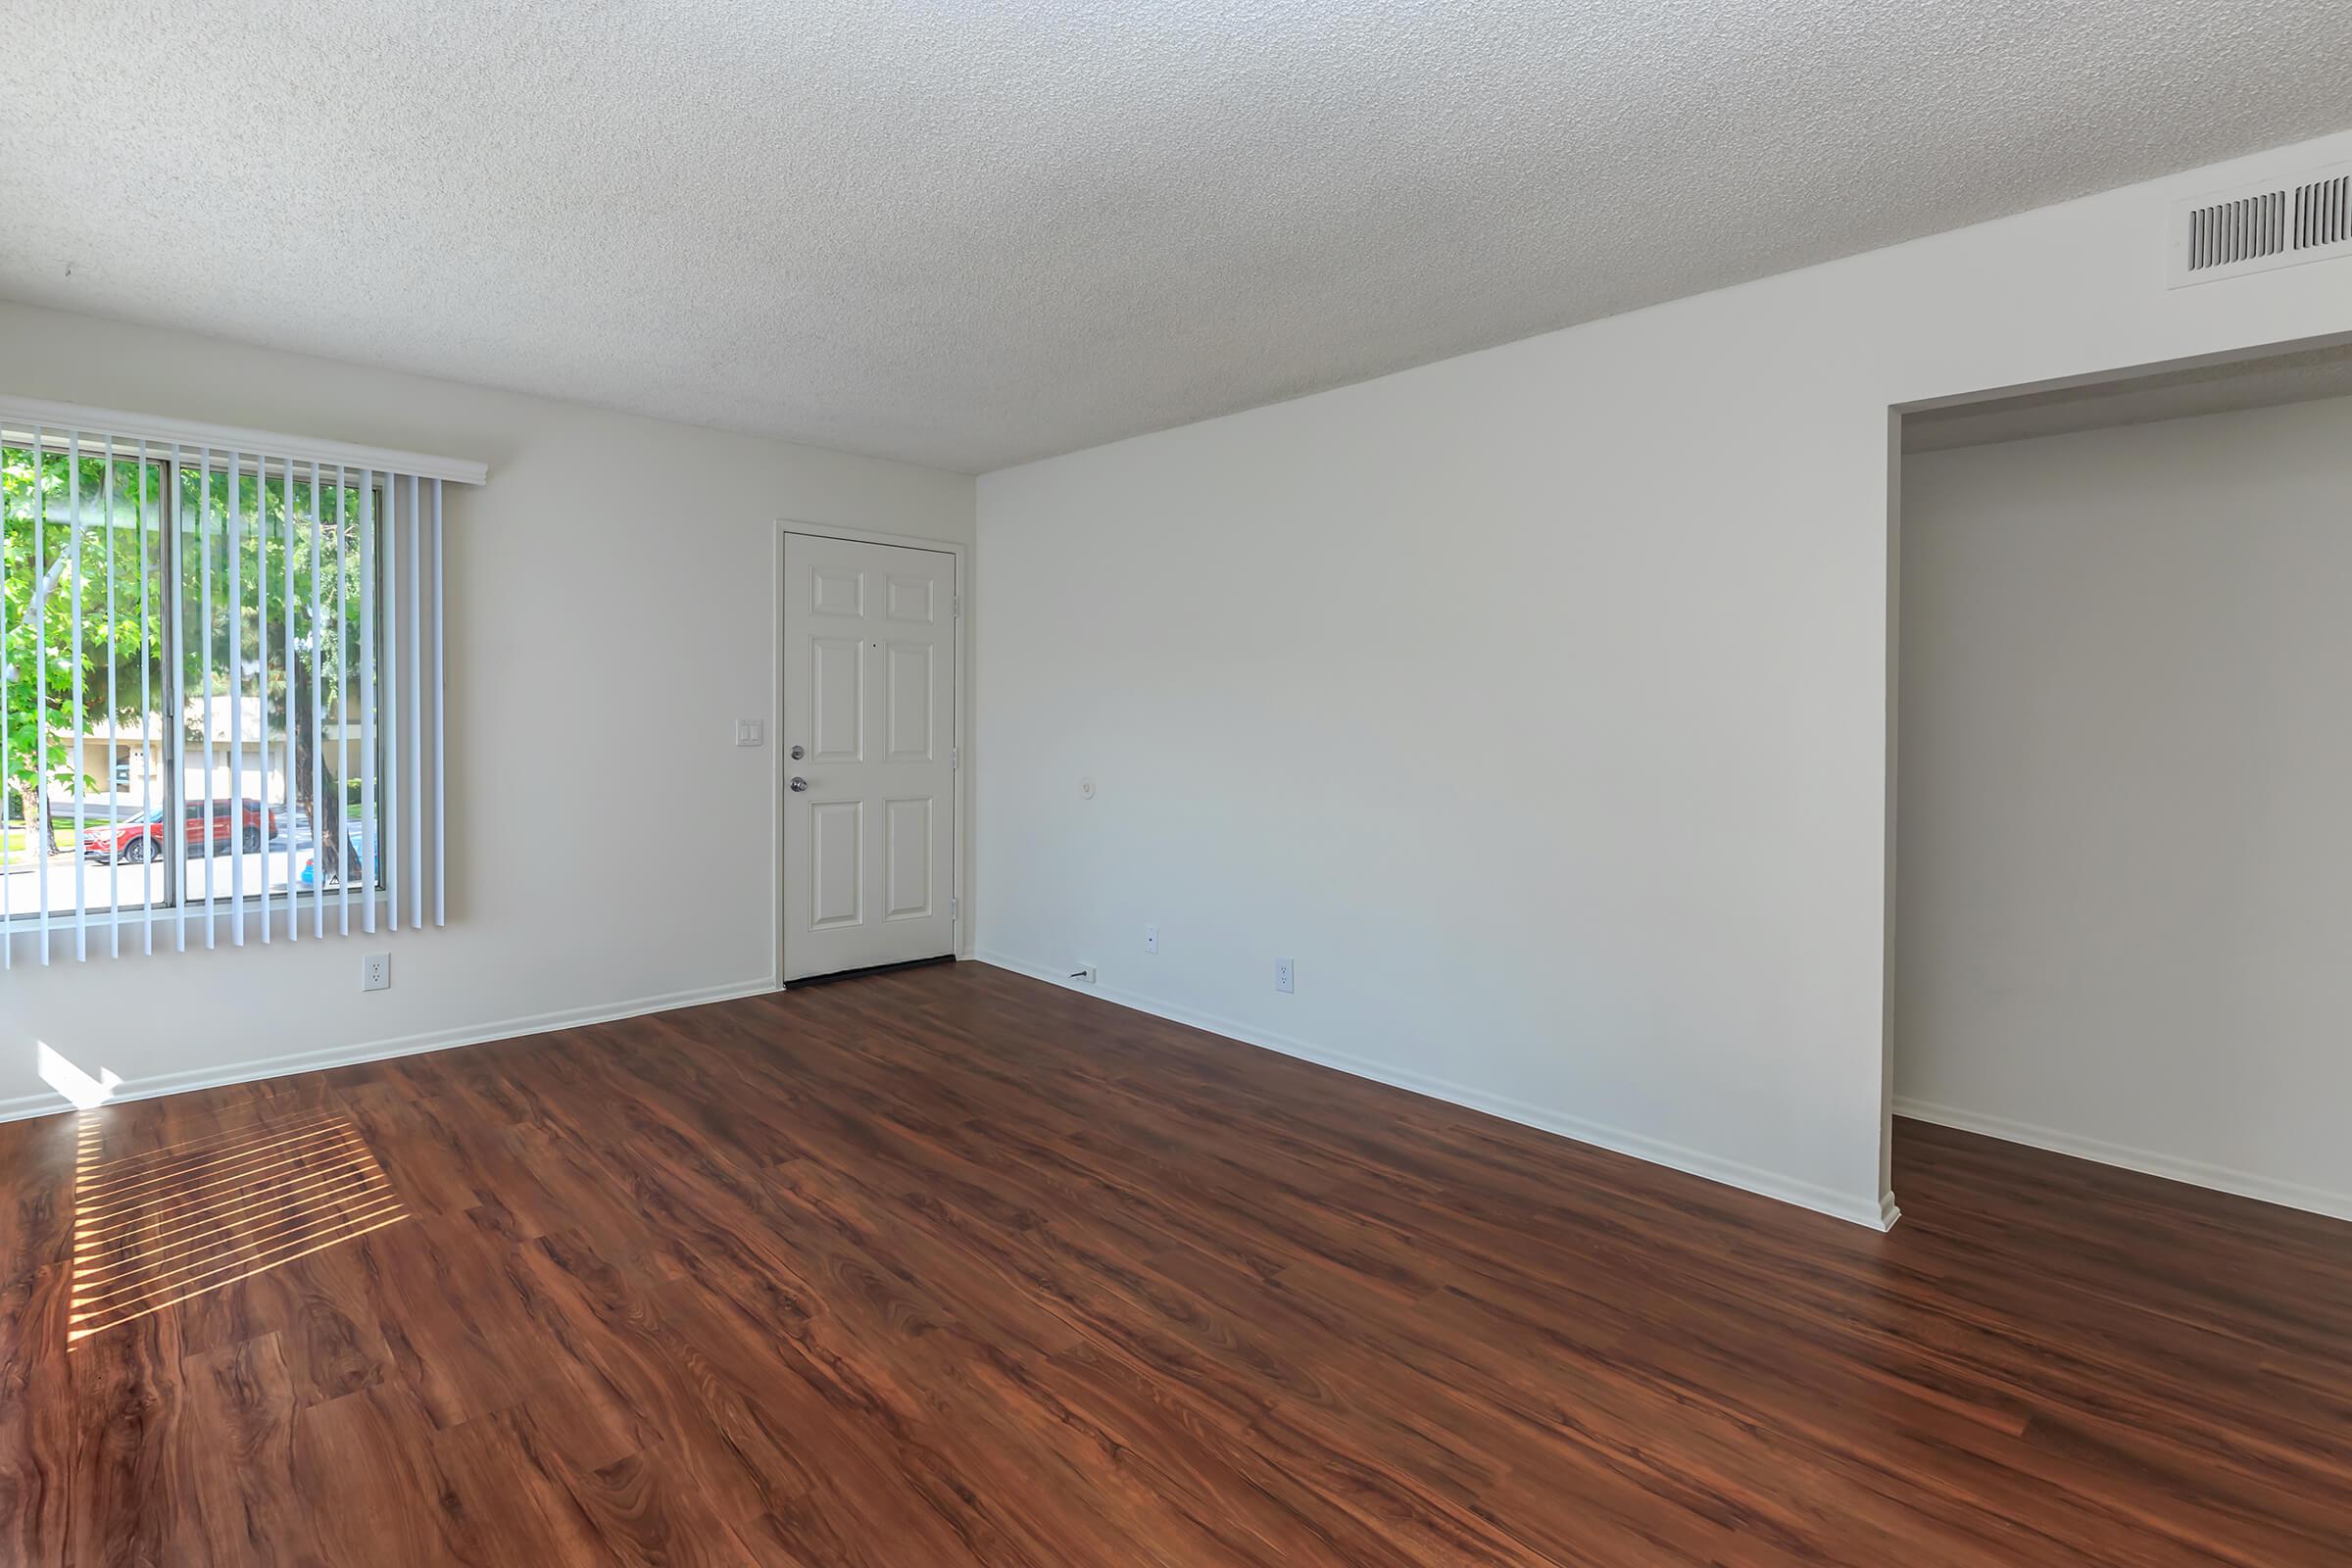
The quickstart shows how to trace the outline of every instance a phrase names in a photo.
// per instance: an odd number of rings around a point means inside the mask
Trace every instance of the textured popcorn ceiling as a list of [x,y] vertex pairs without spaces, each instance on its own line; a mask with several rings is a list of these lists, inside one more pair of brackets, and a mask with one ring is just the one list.
[[740,1],[7,0],[0,106],[0,296],[975,471],[1273,400],[1642,305],[2352,124],[2352,3],[2328,0],[1592,0],[1575,3],[812,3]]

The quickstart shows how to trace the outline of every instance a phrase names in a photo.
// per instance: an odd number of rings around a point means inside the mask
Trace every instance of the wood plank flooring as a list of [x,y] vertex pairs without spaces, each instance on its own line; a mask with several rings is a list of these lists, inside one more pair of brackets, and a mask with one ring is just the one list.
[[512,1042],[0,1127],[0,1563],[557,1564],[1026,1565],[1408,1564],[2297,1565],[2352,1562],[2352,1226],[1905,1122],[1896,1151],[1904,1222],[1887,1237],[1261,1052],[978,965],[926,968]]

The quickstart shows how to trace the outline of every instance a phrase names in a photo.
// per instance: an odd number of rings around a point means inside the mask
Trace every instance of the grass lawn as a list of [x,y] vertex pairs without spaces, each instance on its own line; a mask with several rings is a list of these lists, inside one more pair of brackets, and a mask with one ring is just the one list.
[[37,832],[21,826],[10,825],[0,828],[0,863],[13,863],[21,859],[28,860],[32,858]]

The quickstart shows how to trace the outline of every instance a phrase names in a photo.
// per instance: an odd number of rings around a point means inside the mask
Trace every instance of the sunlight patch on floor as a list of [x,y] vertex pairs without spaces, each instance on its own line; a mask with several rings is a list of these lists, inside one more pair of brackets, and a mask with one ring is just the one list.
[[96,1075],[92,1075],[70,1060],[43,1040],[36,1043],[36,1067],[43,1080],[78,1109],[87,1111],[105,1103],[122,1084],[121,1078],[110,1070],[103,1069]]
[[85,1338],[397,1222],[406,1215],[380,1165],[348,1116],[315,1112],[286,1122],[252,1126],[111,1160],[103,1159],[99,1118],[83,1115],[78,1129],[74,1291],[68,1330],[69,1348]]

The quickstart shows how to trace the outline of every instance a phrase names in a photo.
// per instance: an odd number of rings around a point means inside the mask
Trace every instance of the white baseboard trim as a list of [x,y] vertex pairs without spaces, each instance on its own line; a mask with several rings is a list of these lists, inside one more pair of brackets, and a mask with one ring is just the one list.
[[[756,980],[514,1018],[350,1046],[275,1056],[122,1081],[108,1098],[107,1103],[154,1098],[468,1046],[564,1029],[616,1021],[652,1013],[769,993],[780,989],[771,976]],[[0,1122],[71,1111],[76,1107],[65,1096],[52,1092],[0,1101]]]
[[1918,1120],[2335,1218],[2352,1220],[2352,1195],[2332,1192],[1979,1112],[1897,1097],[1893,1103],[1894,1115]]
[[1889,1228],[1897,1214],[1890,1194],[1875,1199],[1856,1198],[1811,1183],[1458,1084],[1367,1059],[1117,988],[1073,982],[1065,971],[984,949],[976,955],[977,960],[1142,1012],[1514,1122],[1878,1230]]

